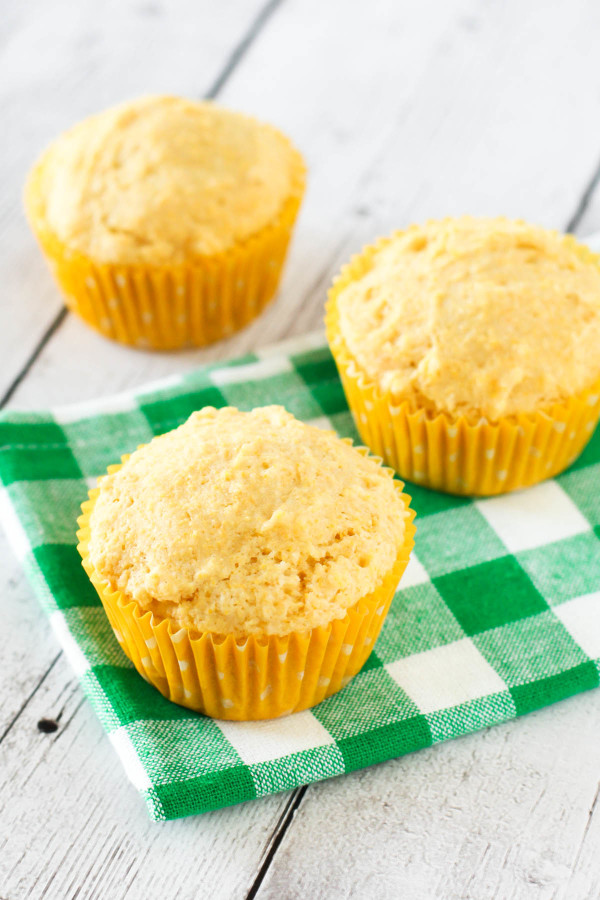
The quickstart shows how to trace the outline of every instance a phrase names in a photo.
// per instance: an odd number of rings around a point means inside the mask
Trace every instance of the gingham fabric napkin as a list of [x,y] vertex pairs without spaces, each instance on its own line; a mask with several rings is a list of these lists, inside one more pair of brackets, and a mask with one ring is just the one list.
[[193,410],[206,405],[233,405],[243,409],[271,403],[281,404],[298,417],[358,439],[331,356],[320,335],[222,365],[208,367],[139,392],[96,403],[36,413],[10,412],[0,418],[0,506],[5,526],[81,682],[129,776],[143,796],[153,819],[170,819],[217,808],[355,770],[508,719],[598,685],[600,654],[600,429],[568,473],[519,494],[475,501],[438,494],[408,484],[417,514],[416,548],[375,649],[361,673],[343,690],[312,710],[274,721],[241,723],[215,721],[171,704],[138,675],[118,645],[76,551],[76,519],[88,489],[108,465],[153,436],[181,424]]

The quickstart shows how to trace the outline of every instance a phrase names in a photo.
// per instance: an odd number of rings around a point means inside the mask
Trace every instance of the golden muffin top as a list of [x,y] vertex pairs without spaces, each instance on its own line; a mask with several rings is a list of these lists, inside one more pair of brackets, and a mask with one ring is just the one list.
[[375,247],[368,272],[342,288],[336,300],[341,337],[363,371],[385,390],[391,390],[397,403],[407,400],[416,408],[494,421],[503,416],[534,411],[549,406],[591,386],[600,375],[600,267],[597,258],[572,238],[518,221],[465,217],[427,223],[396,234]]
[[25,197],[30,214],[71,249],[104,263],[168,263],[221,252],[246,240],[277,219],[285,201],[300,190],[302,160],[285,137],[274,128],[207,102],[193,102],[172,96],[149,96],[106,110],[75,125],[51,144],[34,168]]
[[309,629],[343,616],[346,609],[377,587],[394,563],[404,540],[406,509],[390,473],[337,436],[299,422],[281,407],[271,406],[244,413],[232,408],[205,408],[192,414],[186,423],[133,453],[119,470],[102,478],[90,521],[89,557],[97,572],[111,585],[147,608],[171,620],[174,626],[241,636],[248,633],[282,634]]

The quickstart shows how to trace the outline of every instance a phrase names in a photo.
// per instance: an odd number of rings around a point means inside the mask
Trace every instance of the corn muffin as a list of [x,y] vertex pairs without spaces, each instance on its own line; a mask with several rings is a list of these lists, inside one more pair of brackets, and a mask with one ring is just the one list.
[[194,102],[171,96],[149,96],[112,108],[80,122],[53,142],[32,170],[26,189],[26,207],[30,221],[70,306],[104,334],[130,343],[160,348],[206,343],[239,328],[256,315],[274,293],[304,186],[304,166],[299,154],[278,130],[207,102]]
[[490,494],[526,486],[560,471],[579,455],[597,422],[600,379],[600,265],[597,257],[570,237],[519,221],[465,217],[417,225],[368,247],[343,270],[330,292],[327,321],[329,339],[363,440],[408,479],[453,493]]
[[411,549],[414,529],[407,499],[388,468],[333,434],[302,423],[275,405],[244,413],[232,408],[199,410],[183,425],[140,448],[103,478],[83,509],[81,550],[85,565],[125,649],[141,672],[172,700],[213,715],[231,718],[265,718],[308,707],[339,689],[362,666],[379,631]]

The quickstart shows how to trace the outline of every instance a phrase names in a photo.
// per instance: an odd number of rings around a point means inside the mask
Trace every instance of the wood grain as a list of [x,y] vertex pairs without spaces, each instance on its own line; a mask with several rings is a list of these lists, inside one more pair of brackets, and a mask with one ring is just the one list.
[[[10,729],[0,747],[0,897],[126,897],[257,897],[463,898],[594,898],[598,896],[600,694],[585,695],[519,721],[322,785],[202,817],[161,825],[151,824],[64,662],[56,646],[17,565],[0,542],[0,597],[12,641],[0,662],[2,724]],[[230,340],[203,351],[153,356],[103,341],[70,314],[58,325],[10,398],[12,406],[41,407],[100,396],[313,329],[320,324],[326,287],[340,263],[374,235],[425,217],[465,212],[518,215],[561,229],[572,223],[581,235],[600,228],[600,200],[595,181],[600,154],[599,74],[595,65],[600,9],[592,0],[491,4],[485,0],[424,0],[420,3],[282,0],[265,20],[222,86],[221,101],[269,119],[287,131],[308,157],[310,185],[279,297],[258,322]],[[90,0],[77,5],[27,0],[5,17],[0,103],[12,140],[0,145],[0,243],[5,302],[0,333],[0,393],[17,378],[61,305],[20,215],[20,182],[39,147],[59,129],[93,109],[137,93],[168,89],[193,96],[207,92],[265,6],[237,1],[106,3],[100,17]],[[44,735],[36,731],[38,718],[60,716],[58,732]]]

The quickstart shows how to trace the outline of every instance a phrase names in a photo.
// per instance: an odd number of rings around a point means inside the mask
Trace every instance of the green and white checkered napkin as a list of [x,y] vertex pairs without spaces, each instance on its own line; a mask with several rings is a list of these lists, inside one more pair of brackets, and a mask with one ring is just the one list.
[[211,366],[138,392],[90,404],[37,413],[11,412],[0,417],[0,506],[4,524],[65,649],[132,782],[142,793],[154,819],[169,819],[217,808],[355,770],[513,717],[598,685],[600,665],[600,429],[580,458],[564,475],[521,493],[476,501],[444,495],[407,485],[417,512],[416,549],[374,650],[363,670],[345,689],[312,710],[277,720],[254,723],[218,722],[171,704],[137,674],[115,639],[96,594],[83,571],[76,547],[76,519],[90,484],[124,453],[183,422],[195,408],[230,404],[243,409],[277,402],[300,418],[358,439],[331,356],[320,335],[221,365]]

